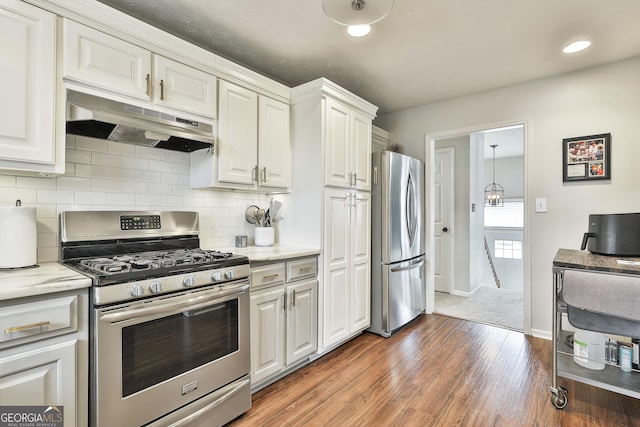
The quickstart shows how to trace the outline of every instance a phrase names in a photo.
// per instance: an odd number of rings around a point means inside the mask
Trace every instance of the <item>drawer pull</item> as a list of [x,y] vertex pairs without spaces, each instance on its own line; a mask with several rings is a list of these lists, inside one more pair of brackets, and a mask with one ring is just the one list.
[[271,274],[273,275],[264,276],[262,280],[263,282],[265,281],[269,281],[277,279],[279,276],[279,274]]
[[311,271],[312,267],[303,267],[305,268],[300,268],[299,271],[300,274],[305,273],[307,273]]
[[4,333],[7,334],[11,334],[17,332],[21,332],[46,326],[47,326],[51,323],[48,321],[41,321],[43,322],[39,322],[32,324],[20,326],[12,327],[4,329]]

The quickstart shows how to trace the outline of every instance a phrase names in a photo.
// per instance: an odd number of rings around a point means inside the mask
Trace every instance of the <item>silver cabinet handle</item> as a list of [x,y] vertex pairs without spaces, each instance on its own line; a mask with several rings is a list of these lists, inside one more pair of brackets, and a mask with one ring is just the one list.
[[296,307],[295,306],[296,295],[295,290],[292,290],[292,295],[291,299],[292,299],[291,303],[292,307]]
[[151,77],[149,73],[147,73],[146,76],[146,93],[149,97],[151,90]]
[[160,99],[163,100],[164,100],[164,81],[162,78],[160,81]]
[[287,309],[287,295],[286,290],[283,296],[283,311],[286,311]]
[[356,186],[357,184],[357,173],[353,173],[353,181],[352,186]]
[[349,179],[349,186],[352,186],[353,184],[353,173],[349,173],[348,176],[349,176],[348,181]]
[[42,321],[35,323],[26,325],[11,327],[4,329],[4,333],[7,334],[11,334],[17,332],[22,332],[30,330],[39,328],[50,325],[50,321]]
[[258,167],[257,165],[253,167],[252,174],[252,181],[258,182]]
[[279,274],[271,274],[273,275],[264,276],[262,280],[263,282],[265,281],[269,281],[277,279],[279,276]]
[[262,182],[265,183],[266,183],[267,180],[266,175],[266,168],[265,166],[262,170]]

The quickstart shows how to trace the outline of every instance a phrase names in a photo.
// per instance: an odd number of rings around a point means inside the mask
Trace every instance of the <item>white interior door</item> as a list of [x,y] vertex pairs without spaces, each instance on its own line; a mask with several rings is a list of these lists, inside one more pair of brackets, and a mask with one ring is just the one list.
[[453,276],[452,270],[453,262],[453,241],[452,236],[454,204],[453,182],[454,176],[454,147],[435,149],[434,164],[434,199],[435,203],[434,210],[434,285],[435,291],[450,293]]

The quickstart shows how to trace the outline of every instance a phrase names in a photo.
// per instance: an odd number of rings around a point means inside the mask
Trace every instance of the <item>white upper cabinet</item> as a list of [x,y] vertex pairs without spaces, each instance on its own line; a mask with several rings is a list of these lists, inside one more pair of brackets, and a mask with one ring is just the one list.
[[161,56],[153,54],[154,70],[153,74],[155,85],[152,91],[154,103],[208,117],[215,118],[216,114],[216,85],[217,79],[212,75]]
[[172,60],[120,39],[66,19],[64,19],[64,49],[63,72],[65,78],[107,91],[146,101],[151,101],[155,104],[212,118],[216,117],[216,77],[202,71]]
[[191,186],[195,188],[210,187],[234,188],[249,190],[287,191],[291,184],[291,161],[289,104],[259,95],[253,91],[229,82],[219,80],[218,96],[218,132],[215,153],[209,153],[203,150],[191,154]]
[[219,111],[217,148],[218,160],[218,181],[223,182],[252,185],[257,178],[258,98],[256,93],[236,85],[220,80],[219,93]]
[[11,0],[0,0],[0,57],[2,61],[0,68],[0,87],[2,91],[2,99],[0,108],[0,169],[46,174],[64,173],[64,158],[63,147],[57,147],[57,141],[63,141],[56,133],[56,38],[55,15],[21,1]]
[[72,79],[99,88],[147,101],[151,101],[151,76],[152,56],[151,52],[107,34],[92,29],[69,20],[65,19],[63,29],[63,73],[65,78]]
[[326,141],[325,164],[325,185],[369,191],[370,185],[371,134],[372,122],[370,118],[328,97],[325,102],[325,113],[326,117],[325,128]]
[[290,112],[289,105],[269,98],[260,96],[259,101],[258,124],[258,162],[259,176],[258,185],[272,187],[287,188],[291,187],[291,155],[289,122]]

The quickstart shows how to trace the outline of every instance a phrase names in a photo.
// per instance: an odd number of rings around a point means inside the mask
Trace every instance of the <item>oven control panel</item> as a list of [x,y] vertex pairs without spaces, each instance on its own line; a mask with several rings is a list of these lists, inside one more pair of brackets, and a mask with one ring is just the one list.
[[133,230],[161,229],[161,224],[160,215],[139,215],[137,216],[120,216],[120,227],[122,231]]

